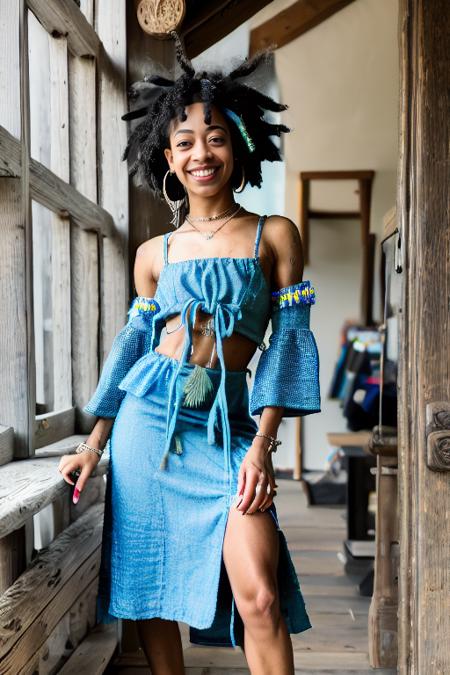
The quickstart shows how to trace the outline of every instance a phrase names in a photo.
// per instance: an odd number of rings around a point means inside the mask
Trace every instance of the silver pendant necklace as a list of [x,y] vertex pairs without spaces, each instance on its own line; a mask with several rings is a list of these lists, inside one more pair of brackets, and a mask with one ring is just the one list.
[[236,207],[236,202],[233,202],[231,206],[224,211],[218,214],[211,216],[201,216],[195,217],[189,216],[190,220],[194,222],[208,222],[212,221],[219,220],[226,217],[233,212]]
[[214,230],[204,231],[197,227],[187,214],[186,217],[186,221],[200,234],[207,240],[212,239],[218,231],[222,229],[233,217],[235,217],[242,207],[238,205],[231,214],[219,227]]

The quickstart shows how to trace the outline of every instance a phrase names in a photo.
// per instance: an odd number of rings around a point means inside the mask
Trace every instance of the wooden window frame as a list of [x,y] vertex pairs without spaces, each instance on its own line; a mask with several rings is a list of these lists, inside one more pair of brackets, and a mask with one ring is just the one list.
[[[125,8],[112,14],[105,0],[96,3],[96,31],[94,27],[94,3],[90,0],[81,0],[80,9],[70,0],[4,0],[2,23],[10,31],[14,55],[1,84],[7,94],[0,110],[9,127],[0,126],[0,172],[3,227],[7,242],[4,255],[14,257],[14,264],[8,271],[5,313],[18,322],[19,328],[11,341],[11,326],[5,324],[0,346],[11,366],[0,390],[0,401],[4,415],[0,438],[0,463],[33,456],[38,448],[43,448],[77,432],[88,433],[94,420],[82,411],[97,382],[101,364],[119,327],[123,325],[129,295],[127,260],[128,232],[128,174],[120,155],[126,141],[126,127],[120,118],[126,108],[126,51]],[[52,351],[55,387],[55,410],[36,416],[32,234],[31,199],[49,209],[55,250],[52,257],[53,317],[57,316],[61,327]],[[49,42],[52,53],[52,97],[51,163],[50,168],[30,156],[30,91],[28,53],[28,11],[32,12],[50,36]],[[102,139],[111,138],[111,132],[118,141],[113,144],[102,143]],[[66,279],[70,267],[70,284],[62,284],[62,274]],[[17,80],[21,90],[17,96]],[[11,443],[11,427],[15,435]]]

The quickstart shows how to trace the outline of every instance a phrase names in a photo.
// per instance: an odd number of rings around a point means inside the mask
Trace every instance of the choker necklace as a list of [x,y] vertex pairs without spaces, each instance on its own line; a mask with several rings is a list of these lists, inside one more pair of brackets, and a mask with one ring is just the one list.
[[203,231],[196,226],[187,215],[185,220],[198,232],[206,239],[208,240],[212,239],[217,232],[221,229],[243,208],[239,205],[235,205],[238,206],[234,210],[219,227],[212,231]]
[[189,216],[190,220],[189,221],[192,225],[192,222],[206,222],[218,220],[222,218],[226,217],[231,214],[237,205],[235,201],[231,206],[224,211],[218,214],[213,216],[193,217]]

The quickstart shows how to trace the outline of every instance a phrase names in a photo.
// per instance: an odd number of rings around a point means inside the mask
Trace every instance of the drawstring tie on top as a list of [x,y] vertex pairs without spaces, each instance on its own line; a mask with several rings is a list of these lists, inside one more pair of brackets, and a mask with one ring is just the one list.
[[[220,417],[224,458],[224,471],[231,481],[231,435],[228,416],[228,406],[226,394],[226,371],[223,348],[223,340],[233,334],[236,321],[242,318],[241,308],[239,304],[217,302],[214,307],[205,307],[204,301],[191,298],[184,303],[181,313],[181,322],[185,329],[185,337],[182,354],[170,381],[168,406],[166,426],[166,438],[163,458],[159,468],[166,469],[169,453],[172,449],[178,416],[186,391],[186,385],[182,390],[177,388],[178,377],[182,369],[188,362],[189,353],[192,345],[192,332],[199,309],[214,316],[214,328],[217,354],[221,369],[219,385],[208,415],[207,428],[207,443],[212,446],[215,442],[215,427]],[[205,381],[201,383],[206,399],[213,389]],[[180,446],[179,441],[175,445],[175,452],[180,455]],[[192,384],[193,373],[188,380]]]

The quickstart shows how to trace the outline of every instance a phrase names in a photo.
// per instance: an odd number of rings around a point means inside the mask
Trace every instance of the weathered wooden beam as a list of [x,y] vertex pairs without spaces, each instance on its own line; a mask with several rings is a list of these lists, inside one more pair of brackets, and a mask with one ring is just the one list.
[[373,179],[376,173],[372,170],[334,170],[326,171],[304,171],[300,172],[300,178],[307,180],[345,180],[352,179],[356,180]]
[[250,55],[273,44],[278,48],[282,47],[316,26],[355,0],[316,0],[305,2],[305,0],[299,0],[251,31],[250,36]]
[[[98,381],[99,366],[98,351],[99,305],[99,253],[98,238],[95,233],[83,231],[79,228],[71,228],[71,299],[72,333],[72,400],[76,407],[76,427],[78,431],[90,432],[93,424],[92,417],[83,412],[82,408],[87,402]],[[97,123],[96,70],[97,64],[95,60],[69,56],[70,167],[72,184],[81,193],[93,202],[97,202]],[[82,0],[80,7],[90,23],[94,21],[94,0]]]
[[[0,538],[21,527],[31,515],[36,513],[62,495],[69,493],[73,488],[66,483],[58,471],[60,456],[43,458],[31,458],[12,462],[0,468]],[[103,456],[92,475],[100,475],[106,472],[109,461],[108,456]]]
[[[78,594],[73,603],[52,629],[45,633],[44,640],[33,654],[21,671],[21,675],[31,675],[35,673],[46,674],[59,672],[70,657],[70,650],[75,651],[90,630],[95,624],[98,579],[95,579],[82,590],[82,595]],[[85,670],[86,675],[90,672]]]
[[[102,319],[100,340],[102,357],[106,356],[118,329],[123,325],[129,298],[128,269],[127,261],[129,220],[128,197],[128,174],[126,162],[121,161],[122,148],[126,146],[127,134],[126,126],[120,119],[127,109],[126,66],[126,3],[117,3],[112,13],[110,0],[98,0],[95,4],[96,26],[104,47],[99,64],[99,98],[98,133],[100,141],[98,164],[99,176],[99,202],[111,215],[118,231],[122,234],[122,245],[105,238],[101,243],[100,257],[101,261],[101,285]],[[105,58],[112,65],[106,68]]]
[[85,514],[72,524],[38,555],[31,565],[0,598],[0,657],[2,665],[2,672],[19,673],[79,596],[97,578],[99,568],[104,504],[99,504],[90,508]]
[[208,3],[203,4],[199,12],[183,24],[182,31],[186,51],[189,57],[193,58],[230,33],[272,1],[270,0],[229,0],[228,2]]
[[[30,190],[32,198],[50,210],[63,215],[70,215],[81,229],[89,231],[97,231],[104,236],[110,238],[121,239],[110,214],[101,207],[82,195],[71,185],[62,180],[51,171],[37,161],[30,159]],[[20,176],[21,171],[20,150],[20,142],[1,126],[0,128],[0,171],[10,176]]]
[[3,0],[0,4],[0,33],[2,37],[2,48],[0,52],[0,124],[16,137],[20,139],[20,88],[19,65],[19,42],[18,38],[19,24],[19,2],[15,0]]
[[[36,416],[34,430],[34,449],[43,447],[61,440],[73,434],[75,426],[75,411],[73,407],[63,410],[58,410],[42,414]],[[65,371],[68,376],[70,372],[66,366]]]
[[22,194],[19,180],[14,178],[0,178],[0,237],[2,245],[0,255],[0,304],[5,317],[9,319],[2,322],[0,329],[0,361],[2,374],[0,388],[0,423],[14,427],[15,433],[14,444],[17,455],[23,457],[28,456],[29,421],[28,393],[28,339],[26,327],[25,274],[25,263],[24,259],[25,237],[22,221],[21,198]]
[[100,625],[90,632],[86,638],[82,641],[63,667],[58,671],[59,675],[77,675],[81,672],[89,673],[89,675],[101,675],[105,670],[113,655],[118,643],[118,622],[104,626]]
[[[72,402],[71,353],[71,258],[70,237],[71,225],[70,220],[52,212],[50,216],[52,245],[51,266],[52,332],[53,409],[57,410],[70,406]],[[70,180],[69,137],[68,54],[67,50],[68,44],[65,38],[56,39],[49,36],[50,85],[50,106],[54,122],[50,126],[50,134],[51,170],[68,184]],[[68,433],[73,433],[74,428]]]
[[88,56],[97,57],[99,53],[101,44],[98,36],[93,28],[73,0],[27,0],[28,6],[48,32],[53,35],[57,35],[66,36],[68,45],[70,51],[78,56]]
[[26,558],[26,538],[25,525],[11,533],[0,540],[0,594],[4,593],[16,580],[22,574],[26,568],[27,563]]
[[398,539],[397,484],[397,457],[389,457],[379,454],[377,458],[376,485],[377,504],[376,509],[376,551],[374,567],[374,589],[369,612],[369,655],[370,663],[373,668],[394,668],[397,664],[397,622],[398,600],[398,583],[396,579],[398,572],[398,562],[395,545]]
[[450,229],[448,205],[448,187],[450,183],[448,93],[450,85],[450,53],[448,47],[448,34],[450,30],[450,6],[447,0],[402,0],[400,4],[400,55],[401,81],[400,114],[400,164],[397,209],[403,261],[401,311],[399,315],[399,504],[400,508],[399,635],[399,674],[424,673],[432,675],[450,672],[450,650],[446,636],[450,635],[450,545],[449,528],[450,482],[448,473],[433,471],[427,466],[426,410],[428,405],[439,402],[450,402],[450,378],[449,374],[450,328],[448,300],[450,296]]
[[49,444],[40,448],[36,449],[35,458],[55,457],[59,457],[65,454],[70,454],[74,452],[79,443],[83,442],[85,438],[84,434],[73,434],[75,435],[70,435],[58,441]]

